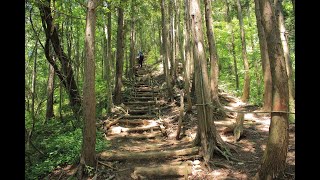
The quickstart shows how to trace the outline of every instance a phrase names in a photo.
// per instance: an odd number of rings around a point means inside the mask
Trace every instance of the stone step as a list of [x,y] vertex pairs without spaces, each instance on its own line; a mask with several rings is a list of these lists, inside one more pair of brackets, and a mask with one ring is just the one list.
[[146,97],[144,96],[137,96],[135,97],[130,97],[134,100],[141,101],[147,101],[145,100],[150,101],[154,100],[155,99],[151,96]]
[[151,105],[155,104],[155,101],[131,101],[129,102],[124,102],[124,104],[131,105]]
[[[128,112],[130,115],[144,115],[149,113],[149,109],[147,108],[145,109],[129,109]],[[150,113],[152,113],[152,109],[150,109]]]
[[156,118],[154,115],[127,115],[129,116],[125,116],[121,119],[137,119],[150,120]]

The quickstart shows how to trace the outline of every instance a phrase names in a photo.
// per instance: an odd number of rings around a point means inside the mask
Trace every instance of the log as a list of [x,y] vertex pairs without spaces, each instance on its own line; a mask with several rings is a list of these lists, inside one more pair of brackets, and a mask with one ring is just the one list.
[[156,133],[140,134],[119,134],[105,137],[108,139],[106,140],[119,139],[131,139],[135,140],[142,139],[149,139],[154,138],[158,136],[159,136],[163,135],[159,132],[154,132]]
[[131,102],[124,102],[125,104],[130,105],[146,105],[155,104],[155,101],[133,101]]
[[155,117],[156,116],[148,115],[127,115],[129,116],[125,116],[121,119],[154,119]]
[[154,125],[152,126],[139,127],[129,128],[121,128],[123,129],[120,131],[125,132],[131,133],[130,132],[145,131],[149,130],[153,131],[151,130],[156,130],[160,129],[159,125]]
[[134,125],[142,125],[140,124],[146,125],[151,124],[149,123],[155,121],[153,120],[143,120],[139,119],[135,120],[121,119],[122,120],[118,120],[118,123],[129,125],[129,124]]
[[156,178],[154,177],[173,176],[185,176],[186,180],[189,173],[190,175],[192,172],[192,166],[185,165],[175,166],[161,165],[163,166],[151,167],[135,167],[134,171],[131,175],[132,178],[135,179],[142,179],[145,177]]
[[161,159],[166,158],[179,156],[190,155],[198,154],[198,150],[199,151],[197,147],[192,147],[194,148],[189,148],[177,150],[171,150],[152,152],[138,152],[134,153],[130,152],[111,152],[105,151],[99,154],[99,159],[104,160],[114,161],[127,160],[132,160],[151,159]]

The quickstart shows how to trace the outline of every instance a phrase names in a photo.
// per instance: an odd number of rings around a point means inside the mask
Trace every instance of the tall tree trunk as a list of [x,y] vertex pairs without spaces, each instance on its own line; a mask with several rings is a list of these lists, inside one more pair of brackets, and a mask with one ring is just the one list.
[[[80,51],[79,38],[76,38],[76,45],[75,60],[75,70],[76,84],[79,85],[79,81],[80,67]],[[77,37],[81,36],[79,35],[79,31],[75,31],[77,32]]]
[[120,7],[118,7],[118,20],[117,39],[117,45],[116,64],[116,71],[115,82],[114,99],[114,103],[118,105],[119,103],[120,105],[122,97],[121,93],[121,89],[123,85],[122,82],[123,67],[124,59],[123,60],[124,52],[123,45],[124,23],[124,11],[122,7],[120,2]]
[[33,65],[32,78],[32,83],[31,94],[32,98],[31,105],[31,110],[32,126],[31,130],[29,132],[28,136],[27,149],[29,149],[30,142],[32,137],[35,125],[36,118],[35,115],[35,102],[36,90],[36,86],[37,68],[37,54],[38,38],[36,41],[35,49],[35,53]]
[[95,149],[96,141],[96,111],[95,78],[95,56],[94,52],[95,48],[95,37],[96,15],[96,8],[97,0],[89,0],[88,5],[86,23],[85,41],[86,55],[86,59],[84,69],[84,74],[83,97],[83,106],[84,118],[83,137],[81,155],[81,160],[80,162],[82,166],[86,165],[88,166],[95,167],[96,165]]
[[132,79],[134,78],[134,74],[135,58],[135,15],[134,17],[135,11],[135,0],[132,0],[131,3],[131,21],[130,38],[130,69],[129,74],[130,74],[129,78]]
[[260,48],[260,49],[262,64],[263,73],[264,85],[263,105],[262,110],[265,111],[269,111],[271,110],[272,102],[272,80],[270,66],[267,43],[264,30],[262,25],[262,21],[260,13],[260,9],[259,5],[258,0],[255,0],[255,10],[258,33]]
[[186,112],[191,112],[192,108],[192,102],[190,94],[191,90],[191,84],[192,86],[191,79],[191,50],[190,43],[191,45],[190,36],[190,21],[189,16],[190,4],[190,0],[184,0],[184,4],[185,4],[184,8],[185,10],[184,19],[185,23],[184,28],[184,35],[185,39],[184,40],[185,58],[185,72],[184,76],[185,82],[185,86],[184,88],[186,93],[187,101],[187,107]]
[[174,16],[173,9],[174,3],[173,1],[175,0],[169,0],[168,13],[169,20],[169,24],[168,22],[170,28],[169,29],[169,44],[170,62],[171,66],[170,67],[170,71],[171,79],[173,79],[171,82],[173,87],[175,82],[176,76],[176,72],[175,47],[175,35],[174,30],[175,32],[174,25]]
[[[272,79],[272,111],[282,111],[287,112],[289,109],[288,105],[289,101],[288,78],[286,74],[286,67],[283,49],[281,43],[280,33],[275,15],[275,10],[269,0],[259,0],[260,13],[262,20],[262,24],[264,28],[267,42],[269,59],[270,59],[270,63]],[[289,134],[288,130],[289,126],[287,113],[271,112],[271,122],[269,130],[269,136],[266,148],[262,159],[262,163],[256,175],[256,179],[273,179],[284,173],[286,161],[288,144],[289,144]]]
[[240,34],[242,46],[242,55],[244,63],[245,74],[243,91],[242,100],[244,102],[248,102],[250,93],[250,81],[249,68],[249,64],[247,56],[246,47],[245,32],[243,23],[242,12],[241,7],[240,0],[237,0],[237,9],[239,22],[240,28]]
[[[294,112],[295,110],[295,93],[294,82],[292,72],[292,67],[290,55],[289,46],[286,35],[285,21],[284,18],[282,4],[282,0],[275,0],[276,12],[276,17],[278,17],[277,22],[278,20],[278,25],[280,32],[280,36],[282,44],[285,60],[286,66],[286,70],[288,78],[289,96],[289,108],[290,112]],[[289,120],[292,121],[294,121],[294,114],[290,114],[289,116]]]
[[205,8],[205,17],[207,32],[206,30],[207,34],[209,48],[210,60],[211,64],[210,85],[212,102],[215,110],[218,111],[220,118],[224,118],[226,115],[224,111],[222,110],[222,106],[220,103],[218,96],[218,79],[219,75],[218,56],[215,41],[213,26],[213,21],[211,15],[212,15],[211,4],[210,0],[204,0]]
[[112,7],[110,3],[109,2],[108,7],[110,10],[110,11],[107,12],[107,30],[108,28],[107,36],[108,42],[107,40],[107,45],[108,49],[107,52],[108,56],[107,59],[108,59],[110,63],[112,68],[111,69],[112,72],[114,69],[114,63],[112,55],[112,48],[111,44],[112,40],[111,36],[112,32],[111,12],[111,10]]
[[54,117],[53,104],[54,87],[54,82],[55,74],[53,66],[50,63],[49,66],[49,73],[47,85],[47,100],[46,117],[46,121]]
[[173,95],[172,82],[171,84],[172,79],[170,74],[169,73],[169,61],[170,63],[169,49],[170,45],[169,45],[168,26],[167,22],[166,24],[165,9],[165,0],[160,0],[161,9],[162,19],[162,35],[163,45],[164,61],[165,64],[164,65],[165,70],[164,71],[166,76],[166,80],[168,95],[168,97],[170,101],[173,100]]
[[235,45],[235,41],[233,28],[231,23],[230,22],[231,29],[232,43],[231,41],[232,51],[231,49],[233,57],[234,69],[235,76],[236,86],[236,90],[239,90],[239,78],[237,64],[236,56]]
[[109,72],[108,71],[108,67],[109,69],[108,65],[109,65],[107,61],[109,61],[108,56],[108,47],[107,43],[109,40],[107,36],[108,34],[109,29],[107,28],[106,19],[107,19],[105,15],[103,16],[104,18],[104,22],[103,20],[104,24],[103,31],[104,33],[102,37],[103,37],[103,42],[102,40],[103,46],[103,79],[107,81],[108,81],[108,73],[111,73]]
[[195,89],[196,93],[197,106],[198,118],[198,130],[197,137],[194,143],[197,144],[201,143],[203,158],[204,156],[205,163],[208,163],[213,157],[213,152],[218,148],[225,150],[226,147],[224,142],[218,133],[215,126],[213,122],[213,116],[211,103],[210,84],[208,77],[207,68],[207,64],[205,56],[205,52],[203,35],[202,28],[202,21],[201,17],[199,0],[191,0],[191,7],[190,11],[191,19],[191,27],[194,40],[194,47],[195,69],[195,85],[197,88]]
[[235,44],[234,35],[233,26],[231,20],[231,16],[229,12],[230,12],[229,8],[229,4],[228,0],[225,0],[226,4],[226,19],[228,23],[227,26],[228,31],[231,33],[231,48],[230,50],[233,56],[234,68],[235,77],[236,85],[236,90],[239,90],[239,79],[237,65],[236,59]]
[[[61,73],[62,75],[63,76],[58,76],[62,82],[63,81],[65,82],[63,84],[69,96],[70,104],[72,108],[74,114],[77,120],[81,112],[81,99],[76,82],[74,78],[73,72],[70,59],[64,52],[61,45],[59,38],[58,31],[56,27],[53,22],[53,18],[52,18],[50,6],[45,5],[44,3],[39,4],[40,15],[41,13],[42,24],[44,28],[46,33],[46,37],[52,42],[53,48],[61,64],[62,71],[58,72],[56,71],[59,70],[55,68],[56,73]],[[50,0],[47,0],[48,4],[50,5]],[[50,62],[53,63],[55,62]]]

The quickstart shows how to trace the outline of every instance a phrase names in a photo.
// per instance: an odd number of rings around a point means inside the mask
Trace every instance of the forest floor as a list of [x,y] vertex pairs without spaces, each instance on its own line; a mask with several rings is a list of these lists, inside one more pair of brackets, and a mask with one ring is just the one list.
[[[225,109],[233,111],[241,110],[251,112],[244,115],[244,132],[239,141],[234,142],[233,133],[226,131],[227,127],[235,122],[236,112],[227,112],[227,118],[214,121],[216,127],[223,140],[237,151],[232,153],[232,157],[239,161],[229,160],[219,155],[214,156],[210,169],[204,166],[203,160],[193,148],[192,142],[196,134],[197,122],[196,116],[197,112],[195,106],[192,107],[192,112],[184,115],[182,133],[180,141],[175,139],[178,126],[180,98],[176,89],[175,100],[172,102],[168,102],[161,91],[161,86],[164,82],[164,76],[159,72],[153,72],[154,81],[160,91],[157,95],[157,100],[158,106],[148,106],[155,110],[160,109],[160,113],[149,119],[127,119],[120,122],[121,110],[114,111],[113,116],[115,118],[103,121],[103,128],[106,133],[106,139],[110,141],[111,145],[107,151],[98,155],[98,165],[92,177],[87,179],[109,179],[123,180],[132,179],[178,179],[216,180],[251,179],[255,175],[260,164],[267,142],[270,120],[270,115],[263,113],[254,113],[259,111],[259,107],[242,103],[241,100],[224,92],[220,91],[219,96],[221,102]],[[288,153],[286,163],[285,176],[281,179],[295,179],[295,124],[290,124],[289,129],[289,142]],[[77,165],[69,165],[55,170],[46,178],[51,179],[67,179],[74,176],[77,169]],[[145,127],[143,131],[136,129],[132,131],[127,129],[138,127]],[[129,105],[122,105],[121,109],[128,110]],[[139,104],[134,104],[135,108],[139,107]],[[136,122],[131,125],[130,122]]]

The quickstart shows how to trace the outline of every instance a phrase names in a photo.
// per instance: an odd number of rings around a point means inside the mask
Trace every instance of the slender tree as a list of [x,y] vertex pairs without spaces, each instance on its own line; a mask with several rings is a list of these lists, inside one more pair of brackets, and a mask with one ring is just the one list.
[[[288,78],[286,74],[286,68],[284,54],[281,42],[280,33],[275,15],[275,10],[270,0],[259,0],[260,14],[262,18],[262,23],[266,37],[272,77],[272,105],[271,122],[269,130],[269,135],[267,145],[262,159],[262,163],[255,177],[257,179],[273,179],[284,173],[285,166],[289,141],[289,134],[288,130],[289,126],[288,119],[288,114],[282,112],[287,112],[289,109],[288,105],[289,101]],[[254,2],[258,4],[258,1]]]
[[185,11],[184,18],[185,23],[184,28],[184,37],[185,61],[185,74],[184,72],[185,85],[184,89],[185,89],[187,100],[187,112],[191,112],[192,108],[192,102],[190,94],[192,82],[191,84],[191,80],[192,74],[191,70],[191,66],[193,63],[191,61],[191,50],[190,43],[191,45],[190,34],[190,20],[189,16],[190,8],[190,0],[184,0],[184,7]]
[[261,57],[263,73],[264,85],[263,104],[262,110],[265,111],[269,111],[271,110],[272,102],[272,80],[270,66],[267,43],[264,30],[262,25],[262,21],[260,13],[260,9],[259,4],[257,0],[255,0],[255,7],[256,21],[257,25],[258,33],[260,48]]
[[46,121],[53,117],[54,117],[53,105],[54,85],[54,81],[55,75],[53,66],[50,63],[49,65],[49,74],[47,84],[47,100],[46,117]]
[[225,112],[222,110],[222,106],[220,103],[218,95],[218,80],[219,74],[218,57],[217,50],[215,42],[213,22],[212,18],[211,1],[209,0],[204,0],[205,10],[205,18],[207,31],[207,37],[208,41],[210,58],[211,68],[210,82],[211,94],[213,105],[218,112],[221,117],[222,118],[226,116]]
[[83,108],[84,116],[83,139],[81,154],[81,166],[87,165],[88,166],[95,167],[96,165],[95,151],[96,137],[96,113],[95,78],[95,36],[96,16],[97,0],[89,0],[88,5],[86,23],[85,37],[86,59],[84,69],[85,75],[84,75],[83,98],[84,110]]
[[204,156],[205,163],[207,163],[211,160],[213,156],[213,152],[220,149],[224,151],[226,148],[225,142],[222,139],[217,131],[215,126],[213,122],[212,101],[210,91],[210,84],[207,71],[207,64],[205,54],[204,40],[203,36],[202,27],[202,19],[200,9],[200,5],[199,0],[191,0],[190,8],[191,22],[191,27],[194,41],[193,44],[194,55],[195,61],[195,86],[198,88],[195,88],[197,106],[198,124],[198,129],[196,137],[194,143],[196,145],[201,145],[201,149]]
[[124,37],[123,38],[124,32],[124,11],[122,5],[122,0],[118,8],[118,20],[117,39],[117,45],[116,64],[116,73],[115,80],[114,99],[114,103],[116,104],[120,104],[122,96],[121,95],[121,90],[123,85],[122,81],[124,58],[124,51],[123,47],[124,43],[123,41]]
[[64,51],[62,47],[62,43],[60,41],[59,37],[58,30],[54,23],[54,20],[51,14],[51,7],[50,9],[51,0],[46,0],[45,3],[39,3],[38,5],[40,12],[43,27],[45,31],[46,39],[46,52],[49,52],[49,39],[52,44],[55,53],[59,60],[61,65],[61,69],[59,69],[55,61],[51,61],[47,56],[47,59],[52,66],[54,66],[55,71],[66,90],[69,96],[70,102],[71,107],[76,118],[78,118],[81,111],[81,100],[77,85],[75,80],[70,58]]
[[168,25],[166,22],[166,18],[165,13],[166,15],[165,8],[165,0],[160,0],[161,13],[162,21],[162,38],[163,44],[162,42],[163,48],[162,46],[163,51],[164,63],[164,70],[166,78],[166,80],[167,88],[169,101],[173,99],[172,84],[171,82],[172,80],[169,70],[169,64],[170,60],[169,51],[169,42],[168,29]]
[[239,80],[237,64],[236,57],[235,47],[235,43],[233,27],[231,20],[231,16],[229,6],[230,6],[228,0],[225,0],[226,6],[226,17],[227,23],[228,21],[227,28],[228,30],[231,35],[231,46],[230,50],[232,54],[233,58],[234,68],[235,79],[236,85],[236,90],[239,90]]
[[244,26],[243,21],[242,13],[240,0],[238,0],[236,1],[237,7],[238,16],[240,28],[240,33],[242,48],[242,56],[244,64],[245,74],[243,90],[242,100],[243,102],[247,102],[249,100],[250,90],[250,81],[249,68],[249,64],[247,56],[246,46],[246,42]]
[[130,37],[130,67],[129,65],[130,70],[129,72],[130,76],[128,76],[132,79],[134,76],[135,57],[135,25],[135,0],[132,0],[131,3],[131,20]]
[[[292,72],[292,65],[290,56],[290,52],[289,48],[288,39],[286,35],[287,33],[285,25],[285,22],[283,13],[282,0],[274,0],[274,3],[276,7],[276,14],[278,25],[280,32],[280,36],[284,54],[286,65],[286,70],[288,78],[289,96],[289,108],[290,112],[294,112],[295,110],[295,93],[294,82]],[[290,114],[289,117],[290,120],[294,120],[294,114]]]

